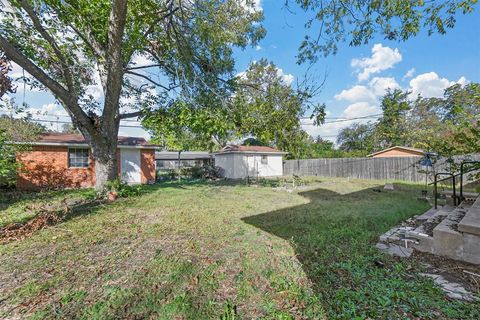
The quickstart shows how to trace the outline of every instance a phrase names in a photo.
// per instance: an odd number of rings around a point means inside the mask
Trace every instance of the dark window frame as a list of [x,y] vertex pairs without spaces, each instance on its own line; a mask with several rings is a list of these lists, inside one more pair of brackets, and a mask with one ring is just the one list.
[[[73,148],[68,148],[68,168],[77,169],[85,169],[90,167],[90,150],[87,148],[81,148],[71,147]],[[86,151],[86,158],[85,156],[85,150]],[[72,158],[72,154],[73,152],[73,156]]]
[[261,164],[267,165],[268,163],[268,155],[262,155],[261,158]]

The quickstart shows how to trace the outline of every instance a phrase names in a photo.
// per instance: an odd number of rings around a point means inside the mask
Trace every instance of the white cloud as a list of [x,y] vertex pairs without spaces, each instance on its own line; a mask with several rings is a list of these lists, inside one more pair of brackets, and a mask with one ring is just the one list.
[[263,10],[262,5],[262,0],[242,0],[244,6],[250,11],[261,11]]
[[137,54],[132,58],[130,62],[130,66],[141,67],[151,65],[156,63],[144,55],[139,55]]
[[[307,133],[313,137],[319,136],[327,140],[334,142],[336,142],[336,138],[341,130],[355,123],[366,123],[373,120],[371,118],[364,119],[360,119],[348,121],[331,121],[319,126],[313,126],[313,120],[308,119],[302,120],[303,128]],[[380,108],[374,104],[366,102],[358,102],[350,105],[344,109],[340,116],[343,119],[349,119],[373,115],[381,113]]]
[[255,48],[256,51],[261,51],[262,49],[263,48],[259,45],[256,45]]
[[280,76],[285,84],[287,85],[291,85],[292,84],[294,80],[294,76],[291,74],[285,74],[282,68],[277,68],[277,72],[278,76]]
[[388,89],[400,89],[401,87],[393,77],[374,77],[369,83],[370,88],[374,94],[374,95],[378,97],[383,96]]
[[415,68],[412,68],[408,70],[402,78],[402,82],[403,81],[409,78],[412,78],[415,73]]
[[379,107],[372,104],[370,104],[366,102],[358,102],[350,105],[343,111],[342,116],[343,117],[347,119],[355,118],[369,116],[371,115],[380,113],[381,111]]
[[37,119],[39,115],[43,120],[43,117],[45,117],[52,116],[59,116],[63,118],[64,116],[68,116],[68,114],[62,106],[56,103],[50,103],[46,104],[41,105],[43,106],[37,107],[31,107],[26,109],[24,113],[28,113],[32,114]]
[[375,100],[375,96],[373,92],[367,87],[362,85],[356,85],[349,89],[345,89],[343,90],[338,94],[334,96],[336,100],[341,101],[357,102],[364,101],[371,101]]
[[467,78],[463,76],[458,79],[456,83],[460,84],[460,85],[464,86],[470,82],[466,79]]
[[361,70],[358,75],[358,80],[360,81],[367,80],[371,75],[391,68],[396,64],[402,60],[402,56],[397,48],[393,49],[389,47],[385,47],[379,43],[374,45],[372,49],[372,53],[371,57],[367,58],[357,59],[352,59],[351,64],[352,67],[357,68]]
[[[277,75],[282,78],[283,82],[287,85],[291,85],[292,84],[294,80],[294,76],[291,74],[286,74],[283,70],[283,69],[277,67]],[[244,79],[246,79],[246,71],[243,71],[238,73],[234,76]],[[253,61],[252,64],[256,63],[256,61]]]
[[427,98],[432,97],[442,97],[445,89],[457,83],[464,85],[469,82],[466,78],[462,76],[458,81],[451,81],[445,78],[441,78],[437,73],[433,72],[429,72],[418,75],[409,82],[410,86],[409,90],[411,91],[411,98],[416,98],[419,94],[423,97]]
[[327,140],[334,142],[336,142],[336,137],[339,131],[351,124],[350,122],[338,122],[328,123],[318,126],[313,125],[313,120],[308,119],[303,121],[303,128],[310,136],[315,137],[319,136]]
[[99,74],[98,70],[95,70],[94,76],[93,78],[94,84],[87,86],[85,91],[87,95],[90,95],[98,102],[103,98],[104,94],[103,90],[103,86],[101,84],[100,74]]

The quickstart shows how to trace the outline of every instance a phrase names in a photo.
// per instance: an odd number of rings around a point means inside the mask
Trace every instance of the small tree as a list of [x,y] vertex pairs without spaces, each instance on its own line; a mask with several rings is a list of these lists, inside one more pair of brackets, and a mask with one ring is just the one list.
[[[16,179],[17,171],[21,169],[20,164],[16,162],[16,156],[18,152],[28,150],[30,146],[25,144],[15,144],[11,142],[29,142],[34,141],[39,133],[45,130],[45,128],[39,124],[29,121],[28,117],[20,119],[10,117],[3,115],[0,118],[0,187],[9,187],[14,185]],[[11,111],[17,114],[19,110],[16,108]]]
[[397,145],[404,145],[408,142],[407,135],[408,128],[407,123],[407,114],[411,109],[411,104],[409,98],[409,92],[403,92],[402,90],[396,89],[392,91],[389,89],[382,99],[381,104],[383,115],[379,120],[375,128],[375,148],[379,149],[391,147]]
[[348,152],[359,151],[365,155],[372,151],[373,148],[372,143],[373,125],[369,123],[370,124],[363,124],[355,123],[341,130],[337,138],[337,142],[340,150]]

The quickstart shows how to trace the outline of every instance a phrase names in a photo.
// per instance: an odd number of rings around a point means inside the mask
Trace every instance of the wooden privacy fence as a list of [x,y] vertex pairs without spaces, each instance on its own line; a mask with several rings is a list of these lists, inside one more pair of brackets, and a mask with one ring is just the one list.
[[[331,177],[339,177],[365,179],[388,180],[399,180],[415,182],[422,182],[426,180],[425,167],[420,166],[421,157],[396,157],[392,158],[336,158],[316,159],[286,160],[284,163],[284,175],[314,176]],[[440,159],[434,166],[435,172],[450,171],[450,164],[444,159]],[[459,162],[464,159],[468,159],[480,161],[480,154],[455,157],[455,161]],[[428,180],[432,181],[434,175],[429,175]]]

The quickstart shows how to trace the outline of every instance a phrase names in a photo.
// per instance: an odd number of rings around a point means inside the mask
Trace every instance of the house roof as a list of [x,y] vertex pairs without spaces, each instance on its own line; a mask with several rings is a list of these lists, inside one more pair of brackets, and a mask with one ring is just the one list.
[[367,157],[372,157],[389,151],[394,150],[400,150],[416,154],[420,154],[421,155],[425,154],[425,150],[413,148],[401,146],[394,146],[383,150],[378,151],[374,153],[367,155]]
[[[209,152],[205,151],[182,151],[184,152],[180,152],[180,160],[196,160],[209,159],[211,158],[211,154]],[[178,160],[178,151],[158,151],[160,152],[155,152],[155,159],[158,160]]]
[[224,148],[220,151],[215,153],[217,154],[234,153],[252,153],[273,154],[287,154],[287,152],[284,152],[277,149],[266,146],[249,146],[233,145],[229,145]]
[[[49,133],[51,132],[39,135],[36,141],[28,143],[35,145],[43,145],[76,146],[88,146],[88,145],[84,137],[80,134],[58,133]],[[146,148],[155,148],[158,146],[148,143],[144,138],[136,137],[118,136],[118,146],[121,147]]]

